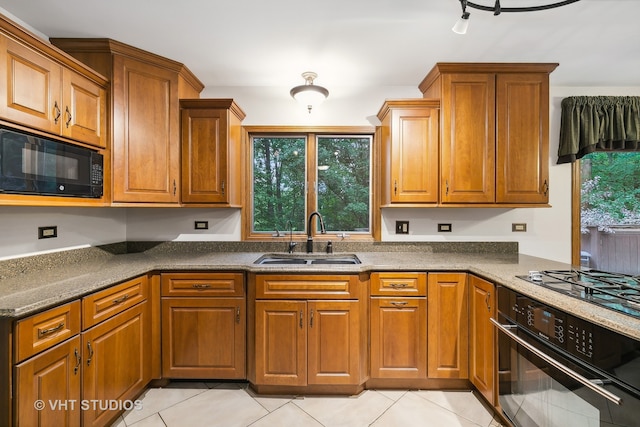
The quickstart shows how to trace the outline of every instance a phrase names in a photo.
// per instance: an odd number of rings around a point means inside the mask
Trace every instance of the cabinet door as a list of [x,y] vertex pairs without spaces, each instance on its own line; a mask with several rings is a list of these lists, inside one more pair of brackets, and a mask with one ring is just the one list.
[[442,203],[495,203],[495,74],[482,74],[460,73],[460,74],[442,74],[442,125],[440,198]]
[[358,301],[308,301],[308,353],[307,357],[308,365],[308,384],[359,384],[360,374],[359,366],[360,352],[360,314]]
[[497,74],[497,157],[496,184],[497,188],[496,201],[500,203],[522,203],[543,204],[548,203],[549,175],[549,94],[548,73],[519,73],[517,74]]
[[179,183],[179,123],[178,84],[177,73],[129,58],[115,55],[114,60],[113,93],[113,202],[138,202],[177,203],[179,199],[178,189]]
[[470,310],[469,324],[470,328],[470,369],[469,376],[472,383],[491,405],[496,405],[496,385],[495,381],[496,375],[496,332],[489,319],[495,316],[496,294],[494,284],[469,274]]
[[7,37],[0,35],[0,82],[0,116],[4,119],[55,134],[60,134],[63,109],[61,95],[62,67],[39,53]]
[[428,273],[428,377],[433,378],[450,378],[463,379],[468,378],[468,308],[467,277],[466,273]]
[[103,402],[102,406],[98,404],[91,404],[88,409],[83,411],[83,426],[101,426],[110,423],[118,413],[120,408],[111,409],[104,402],[115,400],[122,402],[136,398],[149,382],[151,375],[151,355],[148,350],[151,344],[150,323],[150,312],[148,302],[143,302],[113,317],[82,333],[84,375],[83,376],[83,400]]
[[391,203],[438,203],[438,170],[439,114],[438,109],[425,109],[400,109],[392,111],[391,153],[391,176],[392,182],[385,185],[391,185]]
[[370,348],[371,378],[416,378],[423,379],[427,377],[427,315],[426,298],[396,298],[371,298],[370,331]]
[[163,378],[200,378],[245,379],[245,331],[246,319],[244,298],[163,298],[162,303],[162,328]]
[[256,383],[266,385],[281,385],[302,386],[307,384],[307,359],[306,355],[307,341],[307,305],[305,301],[269,300],[271,301],[255,301],[255,349]]
[[222,109],[183,109],[181,113],[182,121],[182,199],[183,203],[228,203],[228,193],[227,134],[227,111]]
[[106,148],[106,92],[103,88],[81,75],[71,70],[63,70],[63,87],[64,93],[62,122],[62,135],[102,148]]
[[[28,427],[37,426],[80,426],[81,371],[82,367],[81,358],[80,337],[76,336],[16,366],[15,371],[15,382],[14,397],[16,408],[15,425]],[[34,404],[40,400],[43,404],[43,410],[37,410]]]

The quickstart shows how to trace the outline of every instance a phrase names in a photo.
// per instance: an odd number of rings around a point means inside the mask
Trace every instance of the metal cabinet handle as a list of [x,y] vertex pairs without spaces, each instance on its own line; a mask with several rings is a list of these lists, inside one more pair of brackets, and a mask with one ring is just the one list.
[[65,109],[65,114],[66,114],[68,118],[65,124],[66,124],[66,127],[69,128],[69,126],[72,120],[72,116],[71,114],[68,106],[66,106]]
[[124,294],[124,295],[120,297],[115,299],[112,301],[114,305],[115,305],[119,304],[123,302],[129,298],[129,294]]
[[221,191],[224,196],[225,193],[225,181],[222,181],[221,186]]
[[193,288],[198,289],[204,289],[211,288],[212,285],[210,284],[200,284],[196,283],[192,285]]
[[310,327],[313,327],[314,311],[315,310],[311,309],[310,314]]
[[89,366],[91,362],[92,358],[94,354],[94,352],[91,345],[90,341],[87,341],[87,345],[89,353],[89,356],[87,360],[87,366]]
[[543,194],[546,196],[548,193],[549,189],[549,185],[547,180],[545,179],[542,190],[543,190]]
[[491,309],[490,303],[491,293],[489,292],[487,292],[485,299],[485,303],[487,307],[488,311],[492,310]]
[[55,113],[54,118],[54,124],[57,124],[59,119],[60,119],[61,113],[61,111],[58,105],[57,101],[54,101],[54,109]]
[[397,180],[394,180],[394,195],[397,195],[398,188],[397,184]]
[[398,307],[402,307],[407,305],[408,303],[405,301],[391,301],[390,303],[395,306]]
[[236,323],[240,323],[240,307],[238,307],[240,306],[236,307]]
[[445,181],[445,186],[446,190],[445,195],[447,195],[448,197],[449,191],[449,187],[448,180]]
[[173,194],[175,197],[177,190],[176,181],[174,178],[173,183]]
[[589,388],[603,397],[618,405],[622,405],[622,399],[614,394],[592,382],[592,381],[584,377],[573,370],[552,358],[513,333],[510,329],[517,329],[517,325],[503,325],[491,317],[489,320],[502,332],[508,337],[517,343],[521,345],[541,359],[548,363],[560,371]]
[[404,288],[408,287],[408,284],[406,283],[391,283],[389,286],[396,289],[400,288]]
[[38,329],[38,338],[42,338],[47,335],[54,333],[64,328],[65,324],[64,322],[60,322],[59,324],[53,327],[46,329]]
[[81,357],[78,348],[75,348],[74,351],[75,358],[76,360],[76,364],[74,367],[74,374],[75,376],[78,372],[79,368],[81,364]]
[[300,316],[299,323],[301,330],[304,326],[303,321],[303,310],[300,310]]

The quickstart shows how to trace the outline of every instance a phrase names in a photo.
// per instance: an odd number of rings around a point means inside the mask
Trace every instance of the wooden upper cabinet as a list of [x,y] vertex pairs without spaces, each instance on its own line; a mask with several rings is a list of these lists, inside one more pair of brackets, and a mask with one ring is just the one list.
[[0,72],[7,73],[1,79],[0,91],[4,91],[0,105],[2,118],[55,134],[60,134],[62,119],[62,98],[61,100],[62,67],[57,63],[34,50],[5,36],[0,35],[0,41],[2,45],[2,66]]
[[32,47],[0,34],[0,63],[7,65],[0,68],[0,79],[5,83],[0,88],[0,116],[4,119],[20,125],[65,137],[102,148],[106,148],[106,92],[104,84],[100,84],[65,66]]
[[547,205],[549,185],[548,169],[549,157],[549,75],[559,64],[542,63],[538,64],[517,63],[438,63],[419,85],[424,97],[441,99],[441,152],[440,201],[443,205],[508,206],[522,206]]
[[416,99],[407,99],[403,100],[386,100],[377,116],[381,121],[381,165],[382,169],[381,202],[383,206],[398,203],[438,203],[439,119],[439,102],[434,100]]
[[497,131],[496,184],[496,202],[501,203],[521,203],[544,204],[548,203],[549,178],[549,88],[548,75],[539,73],[526,73],[524,74],[499,74],[496,80],[497,100],[497,121],[499,125]]
[[442,122],[441,197],[442,203],[493,203],[495,199],[495,89],[494,76],[490,74],[447,74],[442,76],[443,86],[442,105],[443,117]]
[[107,145],[107,134],[106,130],[107,116],[107,92],[104,87],[100,86],[83,76],[71,70],[63,70],[63,103],[64,107],[62,129],[62,134],[72,139],[78,140],[105,149]]
[[243,188],[241,132],[241,123],[246,115],[232,99],[196,99],[194,100],[181,100],[182,187],[181,202],[186,203],[214,204],[220,206],[238,207],[242,205],[241,189]]
[[161,204],[178,204],[180,200],[180,133],[179,98],[184,97],[196,98],[203,88],[202,83],[182,64],[110,39],[53,39],[52,43],[109,78],[111,82],[112,177],[112,202],[117,203],[148,203],[157,206]]

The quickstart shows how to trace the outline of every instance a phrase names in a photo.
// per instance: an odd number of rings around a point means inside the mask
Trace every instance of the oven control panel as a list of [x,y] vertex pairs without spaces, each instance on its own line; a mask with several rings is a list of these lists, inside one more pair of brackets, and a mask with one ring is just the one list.
[[[525,329],[536,336],[541,340],[549,343],[586,362],[605,368],[619,363],[624,350],[621,343],[629,340],[590,322],[549,306],[519,293],[499,287],[498,292],[498,312],[508,318],[509,323],[516,324],[520,329]],[[632,344],[629,348],[635,348]]]

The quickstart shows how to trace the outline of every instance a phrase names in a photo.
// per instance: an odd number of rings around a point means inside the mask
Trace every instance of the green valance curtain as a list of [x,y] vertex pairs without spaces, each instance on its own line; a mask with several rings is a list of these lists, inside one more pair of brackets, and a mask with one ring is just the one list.
[[562,99],[560,138],[557,164],[572,162],[596,150],[613,150],[636,151],[640,150],[640,97],[622,96],[575,96]]

